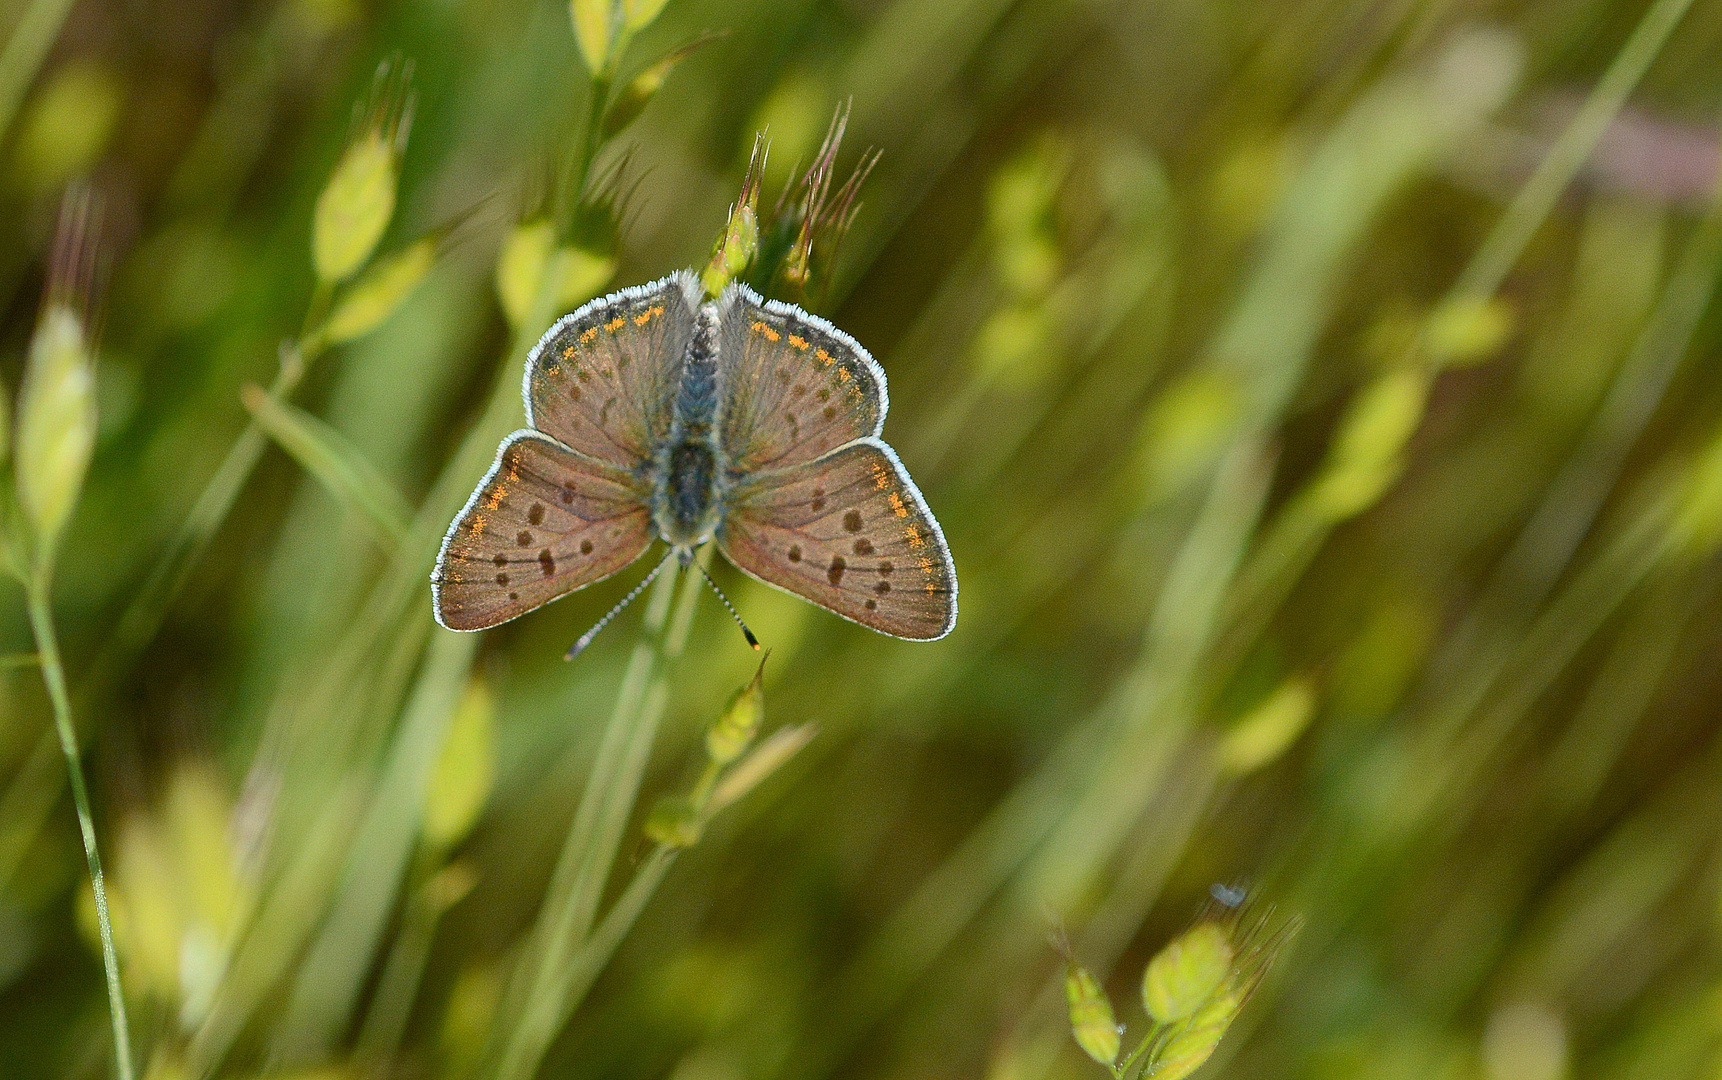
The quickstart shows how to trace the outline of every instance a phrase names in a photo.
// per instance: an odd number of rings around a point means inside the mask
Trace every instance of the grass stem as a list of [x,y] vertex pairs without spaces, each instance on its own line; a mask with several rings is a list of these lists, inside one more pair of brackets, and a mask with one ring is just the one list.
[[40,658],[40,664],[53,709],[56,728],[65,758],[77,817],[93,889],[115,1045],[116,1067],[119,1080],[130,1080],[134,1077],[126,1014],[104,878],[73,719],[72,710],[48,598],[48,573],[41,571],[33,575],[26,586],[26,599],[32,628]]
[[[642,909],[655,884],[643,886],[647,867],[638,872],[616,904],[594,928],[598,906],[634,807],[655,732],[668,698],[668,678],[663,666],[683,651],[702,582],[698,573],[685,573],[673,562],[657,584],[587,785],[559,860],[518,979],[517,992],[523,996],[518,1022],[503,1045],[495,1074],[500,1080],[527,1080],[535,1074],[545,1052],[637,914],[626,915],[618,932],[615,919],[626,901]],[[607,934],[616,938],[604,946]]]
[[1453,287],[1452,295],[1459,298],[1485,298],[1493,295],[1564,191],[1590,155],[1691,5],[1692,0],[1659,0],[1649,8],[1580,109],[1518,193]]

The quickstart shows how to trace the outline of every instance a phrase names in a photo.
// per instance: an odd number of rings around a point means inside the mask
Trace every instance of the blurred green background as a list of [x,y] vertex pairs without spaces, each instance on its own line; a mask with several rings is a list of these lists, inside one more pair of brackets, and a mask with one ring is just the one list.
[[[1201,1075],[1308,1080],[1658,1078],[1722,1076],[1720,637],[1722,400],[1712,299],[1722,271],[1720,3],[1670,0],[672,0],[664,7],[542,0],[6,0],[0,16],[0,377],[15,397],[67,240],[67,189],[89,204],[96,273],[71,293],[94,348],[97,442],[51,588],[109,887],[136,1074],[157,1077],[672,1077],[676,1080],[1103,1077],[1072,1040],[1061,987],[1068,960],[1092,970],[1137,1038],[1143,964],[1193,922],[1215,883],[1248,889],[1253,918],[1302,921]],[[811,286],[764,277],[858,337],[889,373],[891,440],[945,528],[962,583],[958,627],[934,645],[887,639],[711,564],[769,653],[759,747],[703,810],[657,802],[717,773],[704,737],[757,664],[712,596],[666,583],[569,665],[565,647],[640,578],[644,565],[481,637],[434,628],[427,577],[441,531],[513,426],[526,344],[581,299],[709,261],[762,128],[770,138],[760,215],[793,227],[803,173],[840,103],[851,109],[832,188],[878,149],[843,245],[817,246]],[[0,670],[0,1077],[101,1077],[116,1068],[93,904],[42,672],[23,654]],[[343,237],[388,222],[373,260],[346,286],[312,266],[312,231],[332,173],[362,145],[388,150]],[[590,137],[595,68],[639,117],[603,142]],[[0,649],[35,651],[22,590],[0,587]],[[709,30],[720,32],[666,72],[651,65]]]

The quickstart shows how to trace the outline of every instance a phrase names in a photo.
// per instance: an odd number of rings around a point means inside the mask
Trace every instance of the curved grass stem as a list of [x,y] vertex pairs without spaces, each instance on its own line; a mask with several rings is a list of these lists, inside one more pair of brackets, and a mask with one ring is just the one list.
[[106,889],[72,715],[71,703],[61,662],[48,596],[48,573],[36,573],[26,585],[27,606],[44,678],[53,709],[55,724],[65,758],[82,841],[92,883],[115,1046],[117,1076],[122,1080],[132,1080],[134,1073],[130,1049],[127,1018],[120,980]]

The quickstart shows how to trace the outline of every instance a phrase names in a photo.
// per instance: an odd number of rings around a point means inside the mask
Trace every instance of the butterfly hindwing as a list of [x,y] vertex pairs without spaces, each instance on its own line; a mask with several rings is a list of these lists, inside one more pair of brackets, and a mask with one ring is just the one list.
[[765,301],[743,286],[731,286],[718,301],[723,382],[721,437],[732,472],[750,472],[800,465],[859,438],[879,436],[887,407],[885,379],[880,367],[854,339],[824,320],[783,302]]
[[454,630],[479,630],[505,622],[569,592],[614,574],[640,557],[655,535],[639,484],[629,472],[575,453],[536,432],[520,430],[503,442],[496,462],[448,530],[433,573],[433,608],[439,624]]
[[864,437],[811,462],[750,477],[730,491],[726,517],[716,536],[722,552],[743,571],[872,629],[903,638],[928,640],[944,636],[954,625],[957,611],[955,570],[939,526],[891,449],[877,438]]
[[697,279],[684,270],[654,283],[624,290],[593,301],[558,321],[534,348],[528,359],[524,384],[528,424],[581,453],[633,471],[641,467],[668,436],[673,400],[686,347],[692,338],[701,295]]

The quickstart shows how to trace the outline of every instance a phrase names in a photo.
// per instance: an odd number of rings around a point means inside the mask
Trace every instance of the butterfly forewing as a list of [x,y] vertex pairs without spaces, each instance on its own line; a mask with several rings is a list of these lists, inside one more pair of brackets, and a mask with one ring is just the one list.
[[683,271],[651,284],[624,290],[590,303],[558,322],[535,347],[528,360],[524,388],[530,425],[582,453],[630,470],[639,469],[668,436],[673,398],[700,301],[700,287],[691,273]]
[[613,574],[638,559],[655,535],[638,481],[628,472],[574,453],[533,431],[520,431],[501,444],[497,461],[447,532],[432,578],[434,614],[443,626],[456,630],[478,630],[510,620],[566,593]]
[[899,637],[926,640],[948,634],[956,619],[956,578],[941,530],[890,447],[868,436],[814,461],[748,478],[731,491],[725,522],[716,535],[722,550],[741,570],[870,628]]
[[853,339],[827,322],[782,302],[764,301],[745,287],[733,286],[719,299],[720,341],[724,383],[721,437],[732,473],[746,473],[803,464],[856,439],[879,435],[887,407],[884,376],[876,363]]

